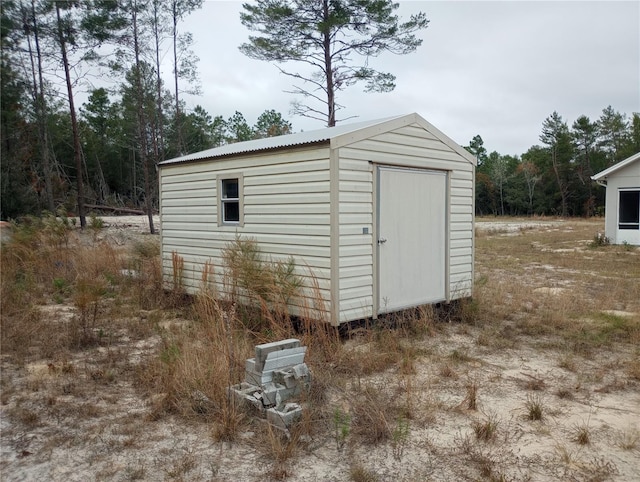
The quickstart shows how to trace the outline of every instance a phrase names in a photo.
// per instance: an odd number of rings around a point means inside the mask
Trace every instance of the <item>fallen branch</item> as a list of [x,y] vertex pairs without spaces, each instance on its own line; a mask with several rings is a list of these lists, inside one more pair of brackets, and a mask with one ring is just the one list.
[[[146,213],[145,211],[131,208],[117,207],[107,206],[103,205],[99,205],[85,204],[85,207],[89,209],[102,210],[122,213],[131,214],[141,215],[145,215]],[[154,214],[158,214],[155,211]]]

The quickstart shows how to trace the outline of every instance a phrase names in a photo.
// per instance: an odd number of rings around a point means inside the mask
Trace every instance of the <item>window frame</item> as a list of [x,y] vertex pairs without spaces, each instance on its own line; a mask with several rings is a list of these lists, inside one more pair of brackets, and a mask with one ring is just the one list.
[[[217,181],[216,185],[217,189],[217,220],[218,226],[227,226],[240,227],[244,226],[244,212],[243,189],[243,175],[240,173],[230,173],[228,174],[221,174],[217,175]],[[236,180],[238,184],[238,198],[224,198],[223,182],[229,180]],[[238,221],[229,221],[224,218],[224,210],[225,204],[229,204],[232,203],[238,203]]]
[[[637,215],[637,219],[633,221],[624,220],[622,219],[623,209],[623,203],[622,201],[623,193],[632,193],[636,195],[633,197],[638,197],[640,203],[640,190],[633,188],[620,188],[618,191],[617,207],[618,215],[618,230],[640,230],[640,212],[636,213]],[[638,209],[640,210],[640,206]]]

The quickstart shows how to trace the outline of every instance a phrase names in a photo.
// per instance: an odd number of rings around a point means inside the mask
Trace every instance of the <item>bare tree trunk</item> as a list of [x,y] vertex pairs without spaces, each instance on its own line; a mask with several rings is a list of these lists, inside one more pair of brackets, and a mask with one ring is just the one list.
[[[328,120],[327,127],[333,127],[336,123],[336,113],[334,84],[331,51],[331,44],[330,33],[328,30],[323,33],[323,42],[325,66],[325,72],[327,91]],[[329,19],[329,0],[323,0],[323,12],[325,21]]]
[[144,96],[142,84],[141,73],[140,50],[138,33],[137,12],[137,2],[134,2],[134,7],[132,10],[133,34],[135,61],[135,82],[137,102],[137,127],[140,144],[140,158],[143,168],[145,196],[145,209],[148,217],[150,233],[155,234],[153,218],[150,174],[148,158],[148,148],[144,107]]
[[[31,7],[30,18],[25,18],[27,15],[23,7],[22,9],[24,26],[32,25],[35,46],[36,50],[37,68],[34,62],[34,56],[31,43],[31,36],[27,34],[27,43],[31,64],[33,87],[33,98],[37,121],[40,145],[40,150],[45,188],[46,205],[48,210],[53,213],[55,212],[55,206],[53,194],[51,160],[49,154],[48,132],[46,120],[46,107],[44,95],[44,85],[42,68],[42,58],[39,40],[39,26],[36,19],[35,5],[35,1],[32,0]],[[37,70],[39,82],[35,79]]]
[[164,115],[162,105],[162,84],[160,70],[160,32],[159,25],[160,19],[158,10],[159,6],[158,0],[153,2],[154,14],[154,29],[156,61],[156,87],[157,103],[156,122],[159,135],[159,138],[155,144],[156,146],[156,157],[161,163],[165,158],[164,151],[165,138],[164,131]]
[[68,96],[70,113],[71,118],[75,165],[77,172],[77,195],[78,213],[81,229],[86,228],[86,219],[84,201],[83,169],[79,134],[72,87],[70,76],[69,65],[67,56],[66,43],[62,26],[59,4],[56,2],[56,11],[58,26],[58,34],[61,50]]
[[560,175],[557,157],[557,147],[553,145],[552,150],[552,162],[553,168],[556,178],[561,196],[561,203],[562,217],[567,217],[567,187],[565,182],[563,182]]
[[179,74],[177,50],[177,23],[178,21],[177,0],[172,0],[172,14],[173,28],[172,32],[173,40],[174,74],[175,102],[175,125],[177,136],[177,151],[178,155],[183,155],[182,123],[179,100],[179,86],[178,82],[179,78]]
[[106,200],[109,195],[109,188],[106,182],[104,174],[98,154],[95,158],[97,169],[98,180],[97,181],[98,185],[96,191],[98,198],[98,203],[102,204],[106,202]]

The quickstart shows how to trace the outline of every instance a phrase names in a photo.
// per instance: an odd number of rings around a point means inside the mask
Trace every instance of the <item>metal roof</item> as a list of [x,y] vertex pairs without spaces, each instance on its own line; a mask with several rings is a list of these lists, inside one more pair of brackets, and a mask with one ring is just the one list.
[[640,152],[639,152],[621,161],[591,177],[592,180],[597,181],[604,179],[616,171],[640,159]]
[[333,127],[304,132],[247,141],[229,144],[186,155],[161,162],[160,166],[190,161],[209,159],[231,155],[295,146],[305,145],[329,141],[333,138],[405,116],[396,116],[387,118],[341,125]]

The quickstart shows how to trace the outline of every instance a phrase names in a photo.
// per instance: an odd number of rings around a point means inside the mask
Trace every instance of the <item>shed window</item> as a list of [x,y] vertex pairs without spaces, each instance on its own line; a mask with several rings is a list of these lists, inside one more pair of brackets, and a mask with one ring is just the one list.
[[623,229],[636,230],[640,229],[640,191],[632,190],[623,190],[619,192],[619,229]]
[[226,224],[243,226],[242,176],[235,175],[233,176],[218,176],[219,201],[218,208],[218,225],[224,225]]

